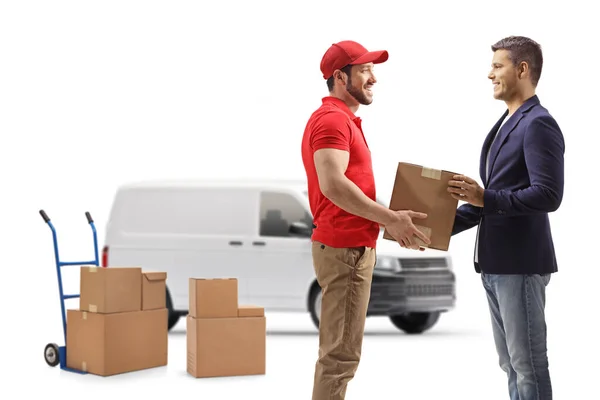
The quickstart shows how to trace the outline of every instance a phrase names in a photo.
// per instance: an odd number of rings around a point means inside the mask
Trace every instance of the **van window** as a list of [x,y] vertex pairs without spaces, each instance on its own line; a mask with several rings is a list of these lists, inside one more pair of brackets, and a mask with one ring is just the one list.
[[264,191],[260,197],[260,236],[288,237],[290,225],[294,222],[304,222],[308,227],[312,227],[312,217],[295,197],[287,193]]

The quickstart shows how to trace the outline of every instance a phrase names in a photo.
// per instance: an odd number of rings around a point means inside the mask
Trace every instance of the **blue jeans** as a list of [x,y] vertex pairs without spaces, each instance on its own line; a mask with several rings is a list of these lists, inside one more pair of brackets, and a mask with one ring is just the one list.
[[508,377],[508,389],[511,400],[552,400],[552,391],[547,352],[547,340],[545,316],[545,291],[550,279],[550,274],[542,275],[493,275],[481,273],[481,277],[487,296],[491,316],[494,340],[499,358],[500,367],[505,371]]

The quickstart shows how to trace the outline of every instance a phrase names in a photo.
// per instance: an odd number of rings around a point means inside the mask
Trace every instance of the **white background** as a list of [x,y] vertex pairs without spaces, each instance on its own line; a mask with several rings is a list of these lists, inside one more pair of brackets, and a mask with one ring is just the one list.
[[[169,338],[169,367],[110,378],[82,377],[45,366],[42,349],[49,342],[63,343],[51,233],[37,212],[45,208],[57,228],[62,261],[93,259],[92,236],[83,213],[89,210],[96,221],[100,248],[113,196],[118,184],[145,179],[248,177],[304,178],[299,146],[306,120],[327,93],[319,68],[320,57],[331,43],[346,39],[357,40],[370,49],[389,49],[390,61],[376,67],[375,103],[358,111],[373,155],[379,195],[388,200],[398,160],[459,172],[478,178],[480,144],[505,107],[493,98],[488,75],[492,54],[490,45],[509,34],[529,36],[543,44],[544,67],[537,94],[559,123],[566,139],[566,179],[563,206],[551,218],[560,272],[552,278],[548,291],[549,356],[556,399],[597,398],[597,297],[600,264],[597,257],[597,183],[598,111],[597,84],[599,27],[590,2],[424,2],[335,1],[312,2],[260,1],[4,1],[0,7],[0,156],[2,184],[0,203],[2,290],[2,385],[25,393],[66,398],[105,398],[118,395],[165,396],[178,392],[200,398],[310,399],[318,338],[306,315],[268,315],[268,371],[266,376],[196,381],[185,374],[185,324],[180,324]],[[346,399],[384,398],[437,399],[507,399],[506,385],[494,351],[485,295],[471,264],[475,230],[454,237],[451,244],[458,281],[458,306],[429,333],[415,338],[396,332],[385,318],[368,320],[362,364]],[[77,272],[66,273],[66,291],[77,292]]]

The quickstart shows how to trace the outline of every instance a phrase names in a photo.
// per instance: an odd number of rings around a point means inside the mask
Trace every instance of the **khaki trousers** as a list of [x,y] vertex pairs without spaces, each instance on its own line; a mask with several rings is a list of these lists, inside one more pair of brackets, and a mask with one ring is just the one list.
[[375,249],[368,247],[346,248],[333,248],[316,241],[312,244],[313,262],[318,282],[322,290],[322,303],[319,327],[319,354],[315,369],[312,400],[344,400],[348,383],[354,377],[360,361],[367,308],[369,302],[373,270],[376,259]]

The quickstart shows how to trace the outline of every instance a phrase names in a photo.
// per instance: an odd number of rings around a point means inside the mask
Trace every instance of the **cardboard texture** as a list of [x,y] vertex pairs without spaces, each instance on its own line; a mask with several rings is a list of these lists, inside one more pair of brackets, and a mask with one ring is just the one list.
[[194,278],[190,278],[189,283],[189,315],[195,318],[214,318],[237,317],[238,313],[238,282],[236,278],[214,278],[210,279]]
[[80,290],[79,309],[85,311],[103,313],[110,313],[136,311],[141,310],[142,275],[141,268],[136,267],[128,268],[107,268],[91,266],[82,266],[80,269]]
[[150,310],[166,308],[166,272],[142,272],[142,310]]
[[107,376],[167,365],[168,353],[168,310],[166,306],[166,273],[142,272],[140,268],[106,268],[82,266],[81,271],[80,310],[67,310],[67,366],[101,376]]
[[194,318],[188,315],[186,319],[187,327],[187,372],[194,377],[221,377],[266,374],[266,317],[222,318]]
[[265,315],[264,312],[264,307],[261,307],[253,305],[239,305],[238,308],[238,317],[261,317]]
[[191,278],[189,282],[190,286],[190,312],[186,318],[187,330],[187,373],[197,378],[266,374],[266,320],[263,307],[252,305],[238,305],[238,288],[237,279],[199,279]]
[[[421,246],[444,251],[448,250],[457,207],[459,201],[454,199],[447,190],[449,181],[456,173],[448,171],[433,169],[418,165],[399,162],[389,208],[393,210],[411,210],[428,214],[427,219],[413,219],[413,223],[431,240],[431,244],[427,245],[419,239],[415,237],[416,242]],[[383,237],[389,240],[394,240],[385,229]]]
[[106,314],[94,313],[78,310],[67,310],[67,366],[101,376],[107,376],[167,365],[168,349],[167,308],[153,310]]

